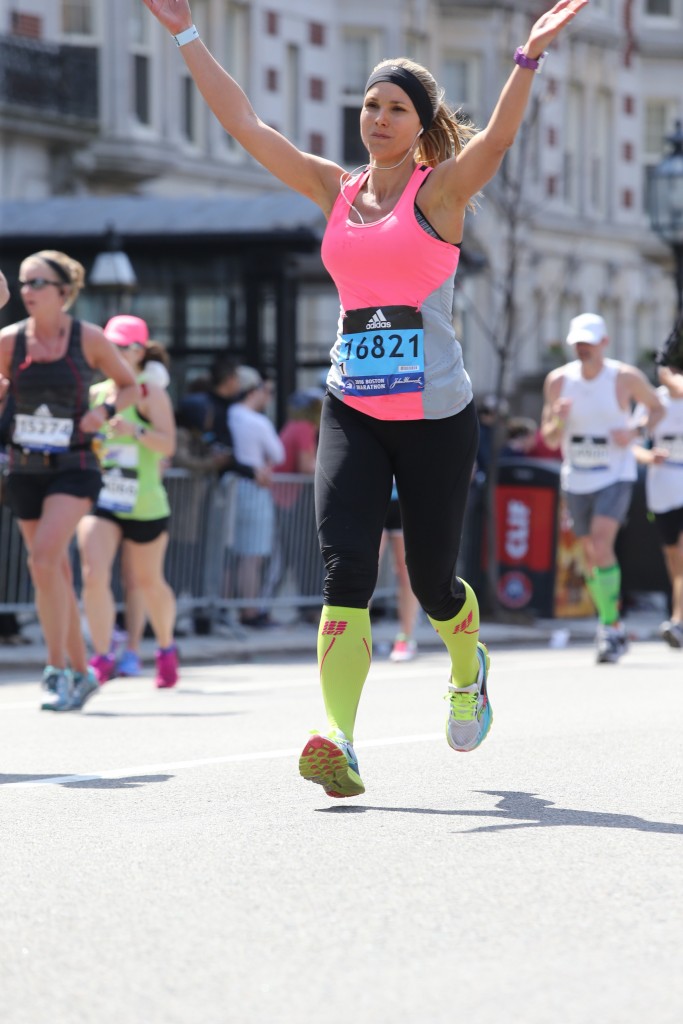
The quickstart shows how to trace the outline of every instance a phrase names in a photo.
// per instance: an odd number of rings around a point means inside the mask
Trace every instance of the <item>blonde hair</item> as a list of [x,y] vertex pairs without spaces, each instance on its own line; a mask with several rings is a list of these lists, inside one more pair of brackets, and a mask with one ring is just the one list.
[[66,311],[72,306],[85,284],[85,268],[77,261],[61,251],[53,250],[42,250],[31,255],[26,259],[37,259],[59,267],[65,279],[59,282],[68,293],[62,308]]
[[[445,94],[433,76],[425,67],[407,57],[383,59],[372,71],[374,72],[386,66],[395,65],[405,68],[418,80],[425,90],[432,106],[433,118],[432,124],[420,136],[415,148],[415,154],[417,161],[431,167],[458,155],[467,143],[479,130],[460,110],[454,112],[444,101]],[[471,210],[477,205],[472,198],[467,205]]]

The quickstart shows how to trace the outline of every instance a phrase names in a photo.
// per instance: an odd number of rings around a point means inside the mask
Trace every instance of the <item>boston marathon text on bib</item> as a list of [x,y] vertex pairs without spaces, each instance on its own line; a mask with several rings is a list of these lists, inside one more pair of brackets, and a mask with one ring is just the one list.
[[137,447],[129,444],[118,444],[109,442],[104,444],[101,456],[103,471],[102,487],[97,500],[97,506],[110,512],[130,513],[136,505],[139,489],[138,471],[139,455]]
[[577,470],[595,471],[604,469],[609,466],[608,441],[606,437],[572,436],[569,447],[569,460],[573,468]]
[[338,343],[338,358],[345,395],[376,398],[383,403],[391,402],[392,396],[423,392],[425,384],[424,359],[424,333],[422,315],[416,308],[404,306],[385,306],[351,310],[346,313],[343,323],[343,332]]
[[74,421],[69,418],[58,418],[51,415],[48,408],[44,406],[36,410],[35,414],[16,414],[12,440],[14,444],[22,448],[26,451],[35,451],[45,453],[65,452],[69,449],[74,427]]

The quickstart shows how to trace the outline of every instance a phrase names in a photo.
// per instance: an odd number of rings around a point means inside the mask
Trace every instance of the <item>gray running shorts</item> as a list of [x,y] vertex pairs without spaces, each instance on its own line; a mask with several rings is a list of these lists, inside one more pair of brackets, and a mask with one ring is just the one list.
[[598,515],[616,520],[621,526],[626,519],[629,509],[634,486],[633,482],[617,482],[595,492],[584,494],[580,494],[565,492],[565,496],[572,523],[573,532],[578,537],[588,536],[590,532],[591,520]]

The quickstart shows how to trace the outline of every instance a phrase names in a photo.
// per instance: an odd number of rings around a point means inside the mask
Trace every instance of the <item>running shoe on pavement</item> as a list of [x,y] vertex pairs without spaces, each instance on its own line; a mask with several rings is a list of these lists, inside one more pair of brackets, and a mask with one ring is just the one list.
[[72,709],[73,689],[73,678],[71,672],[67,669],[61,669],[48,664],[43,671],[41,686],[45,692],[40,709],[57,712],[65,712]]
[[392,662],[401,662],[413,660],[417,652],[417,645],[415,641],[410,639],[403,633],[397,635],[392,648],[389,658]]
[[118,658],[116,665],[117,675],[127,677],[136,677],[142,675],[142,667],[140,658],[136,652],[126,648]]
[[359,774],[358,762],[352,745],[341,730],[334,730],[328,735],[313,734],[308,740],[299,758],[299,770],[302,778],[322,786],[327,795],[334,798],[342,798],[356,796],[365,792],[365,788]]
[[110,654],[98,654],[91,658],[88,664],[93,671],[95,677],[99,684],[106,683],[116,676],[116,664],[114,656]]
[[83,708],[86,703],[99,689],[99,683],[92,667],[89,667],[85,673],[77,672],[73,672],[73,687],[71,703],[72,710],[79,710]]
[[622,623],[617,623],[612,625],[599,625],[597,637],[597,663],[616,663],[628,648],[628,640],[625,629]]
[[659,635],[673,648],[683,648],[683,626],[680,622],[672,621],[664,621],[659,628]]
[[481,744],[488,734],[492,721],[492,711],[487,692],[487,679],[490,661],[486,646],[478,641],[477,648],[479,667],[476,681],[466,687],[457,687],[450,683],[448,697],[450,709],[446,727],[447,740],[450,747],[456,751],[465,752],[472,751]]
[[155,684],[157,688],[171,688],[175,686],[179,678],[178,665],[178,655],[176,646],[174,645],[166,649],[158,648],[155,655],[156,667],[156,673]]

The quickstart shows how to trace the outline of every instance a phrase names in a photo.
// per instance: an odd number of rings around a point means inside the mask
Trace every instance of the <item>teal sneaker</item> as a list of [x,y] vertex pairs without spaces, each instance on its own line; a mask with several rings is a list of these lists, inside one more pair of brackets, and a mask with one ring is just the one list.
[[72,709],[73,687],[73,678],[71,672],[67,669],[61,669],[48,664],[43,671],[41,683],[42,688],[45,692],[41,705],[41,710],[45,710],[57,712],[65,712]]
[[71,702],[71,708],[74,710],[80,710],[93,695],[99,691],[99,683],[93,669],[89,667],[85,673],[77,672],[73,672],[73,688]]
[[448,697],[450,709],[446,727],[447,742],[452,749],[462,752],[472,751],[481,744],[488,734],[492,721],[492,711],[487,692],[487,679],[490,661],[486,647],[480,641],[477,645],[477,653],[479,661],[479,668],[476,681],[467,687],[459,688],[450,683]]
[[328,796],[335,798],[342,798],[356,796],[365,792],[365,788],[359,774],[358,762],[352,745],[341,730],[334,730],[328,735],[313,734],[305,745],[299,760],[299,771],[303,778],[322,786]]

